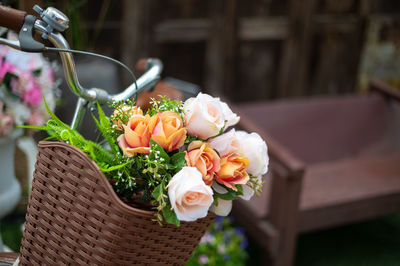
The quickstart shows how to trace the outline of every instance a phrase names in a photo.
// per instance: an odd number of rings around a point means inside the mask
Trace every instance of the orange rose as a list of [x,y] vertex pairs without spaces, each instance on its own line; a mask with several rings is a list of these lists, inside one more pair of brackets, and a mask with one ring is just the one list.
[[188,166],[196,167],[199,170],[203,177],[203,181],[208,185],[211,186],[213,182],[215,173],[220,170],[220,158],[216,151],[211,147],[208,143],[200,141],[193,141],[188,147],[185,158]]
[[121,125],[124,129],[124,134],[120,135],[117,140],[120,148],[121,148],[125,156],[130,157],[134,156],[138,153],[148,154],[150,150],[149,143],[150,145],[150,140],[149,123],[151,119],[149,115],[144,116],[142,115],[133,115],[130,119],[126,125]]
[[237,190],[234,184],[241,184],[243,185],[247,183],[249,179],[249,177],[246,171],[249,165],[249,160],[244,157],[240,157],[234,154],[232,155],[221,158],[221,165],[220,169],[216,174],[216,181],[221,184],[225,185],[227,187],[231,188],[236,191]]
[[167,151],[172,151],[177,149],[184,145],[186,137],[186,128],[183,127],[183,123],[181,117],[177,113],[170,111],[166,111],[164,112],[158,113],[152,117],[149,123],[149,131],[151,134],[151,139],[158,143],[161,147]]
[[140,107],[136,106],[131,106],[124,104],[122,104],[115,109],[112,117],[113,119],[114,124],[117,124],[117,128],[118,130],[122,130],[122,122],[118,117],[123,114],[120,113],[124,113],[126,114],[128,118],[130,118],[135,115],[143,115],[143,112]]

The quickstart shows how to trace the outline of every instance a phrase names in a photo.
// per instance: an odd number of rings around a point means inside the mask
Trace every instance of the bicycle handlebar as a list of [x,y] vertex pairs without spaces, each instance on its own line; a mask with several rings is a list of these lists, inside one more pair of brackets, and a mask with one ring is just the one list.
[[27,14],[25,11],[23,11],[11,8],[0,5],[0,26],[2,26],[18,32],[19,32],[24,22],[25,18]]
[[[93,88],[87,89],[81,86],[78,80],[74,60],[71,52],[59,52],[62,62],[66,80],[69,87],[79,98],[78,102],[76,106],[74,118],[71,125],[72,128],[78,128],[88,103],[97,101],[101,104],[114,101],[120,101],[125,100],[142,91],[155,85],[159,79],[163,68],[162,62],[158,59],[152,58],[138,61],[139,71],[147,71],[127,88],[120,93],[113,95],[108,94],[105,90],[98,88]],[[33,17],[34,20],[33,29],[36,33],[42,34],[42,37],[46,38],[57,48],[70,50],[68,43],[59,31],[53,31],[46,22],[36,19],[32,16],[26,16],[26,12],[6,7],[0,5],[0,25],[16,31],[26,32],[28,28],[24,27],[25,17]],[[19,41],[12,41],[0,38],[0,43],[7,45],[20,50],[23,43]],[[46,47],[43,48],[42,52],[46,51]],[[51,11],[55,11],[60,12],[53,8]],[[57,14],[64,15],[61,12]]]

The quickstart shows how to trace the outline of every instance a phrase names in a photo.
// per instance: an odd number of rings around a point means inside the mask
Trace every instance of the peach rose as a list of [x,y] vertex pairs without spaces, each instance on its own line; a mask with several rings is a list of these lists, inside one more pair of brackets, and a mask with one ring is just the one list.
[[183,127],[183,123],[181,117],[177,113],[170,111],[167,111],[159,113],[152,117],[149,123],[149,128],[151,135],[151,139],[158,143],[161,147],[167,151],[172,151],[177,149],[184,145],[186,137],[186,128]]
[[169,199],[173,210],[176,214],[178,219],[182,221],[195,221],[196,219],[205,217],[213,201],[213,192],[211,188],[204,183],[201,173],[195,167],[183,167],[169,182],[167,186]]
[[241,184],[243,185],[247,183],[249,179],[249,177],[246,171],[249,165],[249,161],[246,157],[241,157],[235,154],[221,158],[221,166],[220,170],[216,174],[216,178],[215,178],[217,182],[224,185],[229,188],[236,190],[235,184]]
[[208,185],[211,186],[213,182],[215,173],[220,170],[220,158],[216,151],[213,149],[211,147],[208,143],[200,141],[194,141],[189,144],[186,154],[185,158],[188,166],[192,166],[197,168],[199,170],[203,177],[204,182]]
[[126,125],[122,125],[124,130],[124,134],[120,135],[117,139],[119,147],[122,149],[124,155],[128,157],[134,156],[138,153],[148,154],[150,150],[149,143],[150,145],[150,133],[148,125],[151,119],[149,115],[144,116],[142,115],[133,115],[130,119]]
[[113,116],[112,116],[114,124],[117,124],[117,129],[122,130],[122,121],[117,117],[121,115],[121,113],[124,113],[130,118],[135,115],[143,115],[143,112],[140,107],[135,106],[131,106],[123,104],[123,105],[118,106],[114,111]]

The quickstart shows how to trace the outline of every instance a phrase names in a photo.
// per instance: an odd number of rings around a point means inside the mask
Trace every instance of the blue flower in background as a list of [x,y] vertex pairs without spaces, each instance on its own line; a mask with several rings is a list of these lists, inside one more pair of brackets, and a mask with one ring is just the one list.
[[248,243],[247,238],[243,229],[238,227],[233,227],[231,218],[217,216],[214,223],[202,238],[192,257],[186,265],[190,266],[199,265],[245,265],[245,262],[248,256],[246,250]]

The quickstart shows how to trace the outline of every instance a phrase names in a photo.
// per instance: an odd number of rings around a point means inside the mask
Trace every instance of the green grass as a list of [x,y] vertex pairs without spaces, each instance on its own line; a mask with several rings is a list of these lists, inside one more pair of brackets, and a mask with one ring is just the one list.
[[400,266],[400,214],[398,214],[370,221],[307,234],[301,235],[298,240],[297,254],[295,266],[300,266]]

